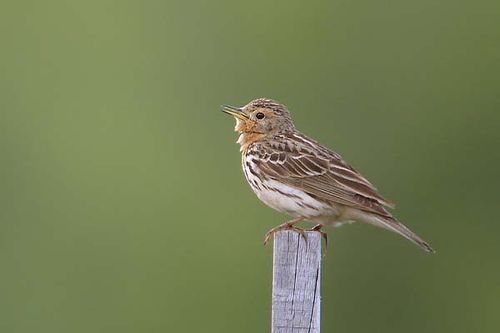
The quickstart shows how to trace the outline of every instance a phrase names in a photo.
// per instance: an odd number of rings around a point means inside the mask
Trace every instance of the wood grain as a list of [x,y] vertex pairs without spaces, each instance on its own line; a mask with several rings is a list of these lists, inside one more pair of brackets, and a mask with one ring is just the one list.
[[317,232],[305,232],[306,240],[295,231],[278,231],[274,236],[273,275],[272,308],[272,333],[320,333],[320,281],[321,259],[321,235]]

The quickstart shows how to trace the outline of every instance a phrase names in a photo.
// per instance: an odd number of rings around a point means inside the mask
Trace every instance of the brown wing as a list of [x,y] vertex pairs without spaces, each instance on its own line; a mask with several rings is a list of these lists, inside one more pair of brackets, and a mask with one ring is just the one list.
[[384,216],[391,217],[384,207],[393,207],[392,203],[382,197],[373,185],[350,166],[336,153],[322,146],[313,140],[298,134],[290,134],[276,137],[270,140],[256,144],[254,152],[259,154],[258,166],[270,177],[302,190],[324,201],[338,203]]

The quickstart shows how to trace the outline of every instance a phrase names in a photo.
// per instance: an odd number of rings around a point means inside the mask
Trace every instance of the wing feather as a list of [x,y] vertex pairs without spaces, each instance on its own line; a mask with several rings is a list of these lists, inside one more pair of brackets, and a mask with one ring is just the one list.
[[311,195],[323,201],[338,203],[380,215],[390,217],[391,215],[384,207],[393,207],[392,203],[382,197],[371,183],[343,160],[339,154],[329,150],[313,140],[301,135],[294,134],[287,136],[278,136],[273,138],[274,141],[258,143],[254,150],[260,157],[258,161],[259,167],[270,177],[302,190]]

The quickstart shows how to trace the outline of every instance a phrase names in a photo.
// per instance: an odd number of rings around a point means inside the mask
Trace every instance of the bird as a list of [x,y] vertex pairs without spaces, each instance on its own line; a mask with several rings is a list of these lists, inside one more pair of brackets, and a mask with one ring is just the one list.
[[234,117],[236,121],[235,131],[239,134],[237,142],[240,146],[242,168],[245,177],[252,190],[263,203],[279,212],[288,214],[292,219],[269,230],[266,234],[264,243],[268,242],[277,231],[284,230],[293,230],[303,234],[305,230],[295,226],[300,222],[305,221],[315,223],[314,227],[306,230],[318,231],[326,238],[326,234],[321,230],[325,226],[339,226],[347,223],[362,222],[394,232],[414,243],[427,252],[435,252],[431,246],[392,215],[387,208],[394,208],[394,203],[382,197],[374,186],[364,177],[344,160],[340,154],[328,148],[297,130],[287,107],[279,102],[266,98],[258,98],[241,107],[222,105],[222,111]]

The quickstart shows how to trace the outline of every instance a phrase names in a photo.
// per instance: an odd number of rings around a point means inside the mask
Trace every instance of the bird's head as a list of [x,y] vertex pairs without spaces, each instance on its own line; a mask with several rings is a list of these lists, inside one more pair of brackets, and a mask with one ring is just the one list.
[[222,105],[222,111],[233,116],[236,120],[236,125],[235,130],[241,134],[252,134],[252,133],[265,135],[291,131],[295,128],[290,116],[290,114],[286,107],[282,104],[273,100],[264,98],[260,98],[252,101],[242,107],[237,107],[226,105]]

